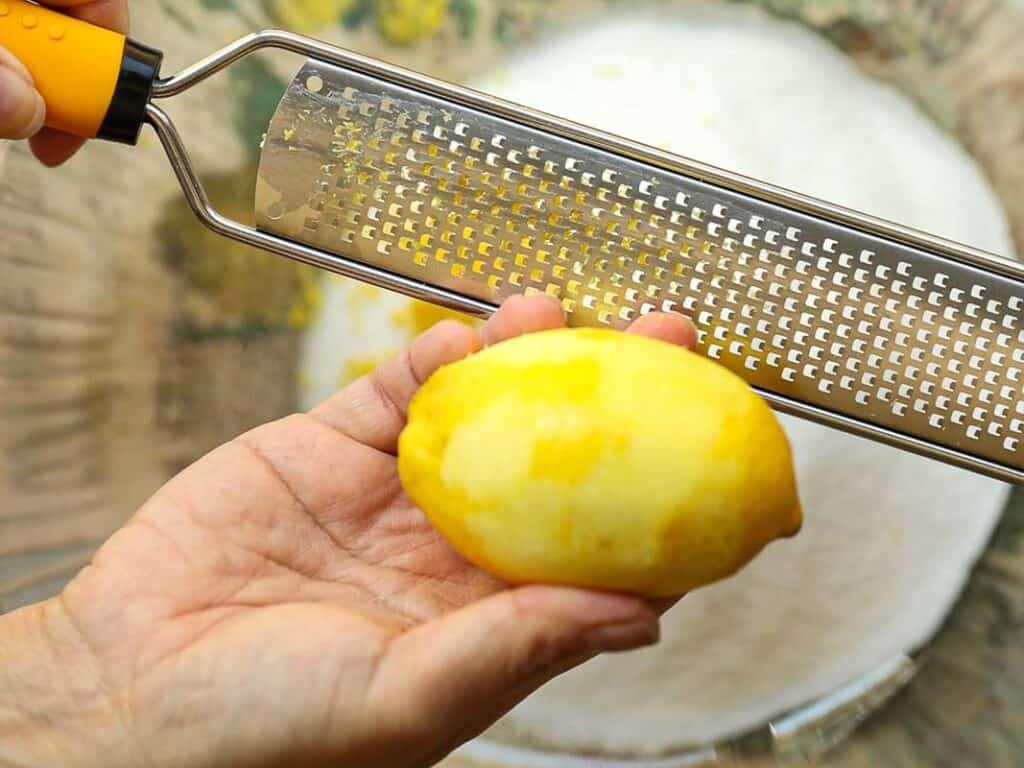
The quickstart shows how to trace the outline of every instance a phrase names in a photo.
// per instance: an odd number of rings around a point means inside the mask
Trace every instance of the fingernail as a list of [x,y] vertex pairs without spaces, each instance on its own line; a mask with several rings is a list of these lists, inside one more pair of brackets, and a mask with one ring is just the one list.
[[587,644],[595,650],[609,652],[630,650],[652,645],[657,642],[660,636],[660,628],[658,622],[645,621],[608,625],[597,627],[588,632],[586,638]]
[[23,139],[31,137],[40,131],[45,121],[46,111],[45,103],[39,93],[17,73],[5,67],[0,67],[0,137],[11,139]]
[[538,302],[543,301],[559,309],[562,309],[562,302],[558,297],[545,293],[538,293],[536,294],[531,294],[528,298],[532,301]]
[[20,60],[12,56],[5,56],[0,64],[0,67],[6,67],[22,78],[26,83],[35,87],[35,84],[31,74]]
[[33,136],[42,130],[45,124],[47,110],[45,102],[40,93],[33,88],[32,90],[33,98],[33,115],[30,121],[27,131],[29,137]]

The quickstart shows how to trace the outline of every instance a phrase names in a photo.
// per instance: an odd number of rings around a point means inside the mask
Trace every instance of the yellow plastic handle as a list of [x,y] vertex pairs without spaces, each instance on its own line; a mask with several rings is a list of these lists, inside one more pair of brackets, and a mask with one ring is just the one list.
[[98,136],[114,99],[121,73],[126,41],[126,36],[72,18],[23,0],[0,0],[0,45],[8,50],[24,64],[31,74],[47,106],[46,125],[85,138],[94,138]]

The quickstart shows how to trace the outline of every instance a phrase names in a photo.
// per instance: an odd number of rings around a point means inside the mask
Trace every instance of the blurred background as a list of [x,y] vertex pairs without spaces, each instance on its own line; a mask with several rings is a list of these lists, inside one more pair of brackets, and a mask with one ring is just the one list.
[[[192,219],[154,136],[146,132],[139,148],[93,146],[60,171],[44,171],[21,146],[0,145],[0,596],[0,612],[52,595],[87,562],[96,547],[172,474],[243,430],[306,406],[363,372],[444,312],[216,238]],[[916,676],[848,738],[837,739],[873,705],[828,732],[815,728],[784,755],[765,729],[690,753],[685,764],[765,764],[808,761],[837,766],[1024,766],[1024,496],[1017,491],[939,635],[921,653]],[[1024,253],[1024,6],[1017,0],[763,0],[739,3],[811,28],[870,76],[896,86],[969,152],[1005,212],[1018,253]],[[132,36],[166,51],[165,72],[175,71],[247,32],[268,26],[286,27],[453,81],[470,83],[535,42],[558,37],[604,14],[676,9],[687,1],[635,2],[609,0],[135,0]],[[233,218],[250,221],[261,136],[299,61],[283,55],[247,59],[170,105],[216,207]],[[452,757],[451,766],[542,764],[525,758],[469,755]],[[339,337],[316,331],[326,325],[344,329],[343,350],[324,355]],[[840,742],[824,757],[819,749]]]

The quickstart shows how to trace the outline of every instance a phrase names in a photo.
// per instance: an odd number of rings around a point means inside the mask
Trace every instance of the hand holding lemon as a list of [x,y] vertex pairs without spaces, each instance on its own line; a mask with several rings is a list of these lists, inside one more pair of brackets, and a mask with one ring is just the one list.
[[682,317],[660,314],[638,319],[626,334],[564,330],[565,317],[556,301],[518,297],[507,302],[480,331],[452,321],[437,323],[396,356],[310,411],[258,427],[213,451],[172,479],[106,542],[59,596],[0,618],[0,644],[9,663],[0,666],[0,741],[8,762],[29,765],[180,766],[350,765],[407,768],[429,765],[485,729],[545,683],[596,655],[648,646],[659,638],[659,615],[673,603],[637,595],[674,595],[734,571],[774,536],[791,533],[799,521],[786,444],[766,407],[730,375],[693,353],[694,329]]

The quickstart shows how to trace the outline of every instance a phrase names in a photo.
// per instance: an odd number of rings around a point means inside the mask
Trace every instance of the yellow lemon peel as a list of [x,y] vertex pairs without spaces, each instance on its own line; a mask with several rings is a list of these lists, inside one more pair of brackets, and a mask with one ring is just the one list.
[[436,371],[414,397],[399,445],[399,471],[405,490],[452,546],[470,561],[511,582],[548,582],[627,591],[653,596],[678,595],[733,574],[774,539],[796,534],[802,522],[789,442],[770,408],[741,378],[704,357],[660,341],[598,329],[563,329],[527,335],[504,342]]

